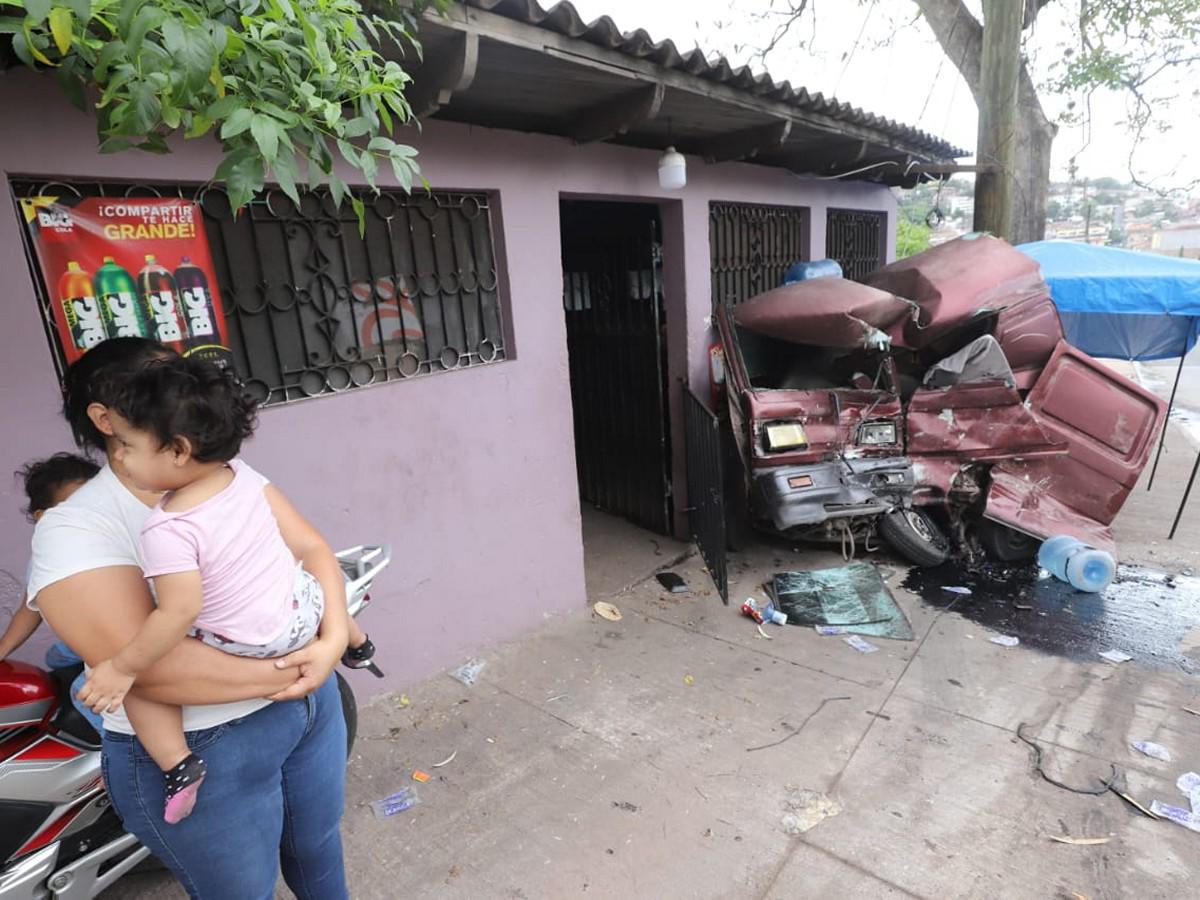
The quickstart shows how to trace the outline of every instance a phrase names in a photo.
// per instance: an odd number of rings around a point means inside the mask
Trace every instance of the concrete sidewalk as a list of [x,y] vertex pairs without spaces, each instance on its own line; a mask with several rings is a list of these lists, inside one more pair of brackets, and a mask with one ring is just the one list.
[[[1114,795],[1086,796],[1056,788],[1036,775],[1016,728],[1024,722],[1045,748],[1049,773],[1072,786],[1091,787],[1116,763],[1127,772],[1129,793],[1147,806],[1154,799],[1187,806],[1174,787],[1179,773],[1200,769],[1200,719],[1182,708],[1200,709],[1200,681],[1180,669],[1080,660],[988,643],[987,629],[898,589],[902,568],[877,555],[882,566],[896,565],[890,582],[918,637],[912,642],[874,640],[881,652],[860,655],[838,638],[795,627],[772,628],[770,641],[716,597],[697,557],[675,567],[696,591],[666,596],[651,579],[612,597],[625,616],[615,624],[583,611],[551,621],[534,635],[482,655],[488,664],[473,689],[441,675],[409,688],[407,707],[392,695],[362,709],[360,735],[349,769],[345,838],[355,898],[533,898],[1058,897],[1176,897],[1196,895],[1200,881],[1200,834],[1137,814]],[[1168,546],[1165,532],[1191,462],[1191,451],[1172,445],[1154,493],[1136,493],[1117,531],[1132,560],[1169,567],[1195,565],[1200,540],[1194,527]],[[840,564],[835,554],[765,544],[732,560],[732,598],[743,598],[773,571]],[[785,834],[781,819],[800,788],[825,792],[843,809],[798,838]],[[378,821],[367,804],[407,785],[418,767],[434,774],[413,811]],[[182,897],[164,876],[138,876],[113,889],[115,898]],[[1133,740],[1153,740],[1172,749],[1176,761],[1162,764],[1128,749]],[[1111,838],[1104,846],[1074,846],[1051,842],[1049,835]],[[776,747],[748,753],[748,748],[785,738],[803,724],[801,732]],[[444,768],[430,767],[456,752]]]

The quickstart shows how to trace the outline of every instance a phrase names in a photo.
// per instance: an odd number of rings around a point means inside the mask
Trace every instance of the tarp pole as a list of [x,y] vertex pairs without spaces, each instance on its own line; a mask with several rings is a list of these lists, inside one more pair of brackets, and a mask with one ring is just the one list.
[[1147,489],[1149,492],[1152,488],[1169,425],[1169,419],[1184,366],[1185,359],[1189,348],[1190,337],[1195,328],[1195,317],[1189,320],[1189,326],[1185,335],[1184,344],[1171,393],[1161,435]]
[[1181,518],[1185,508],[1197,474],[1200,469],[1200,453],[1198,453],[1180,505],[1171,529],[1168,539],[1173,540]]

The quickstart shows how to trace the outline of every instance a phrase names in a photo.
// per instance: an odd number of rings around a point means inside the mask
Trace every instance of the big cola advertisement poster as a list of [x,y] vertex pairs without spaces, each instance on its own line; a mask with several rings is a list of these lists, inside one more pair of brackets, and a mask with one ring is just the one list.
[[186,355],[195,355],[225,366],[232,361],[222,306],[216,288],[215,274],[198,204],[182,199],[86,197],[82,198],[43,196],[21,199],[21,207],[34,244],[51,303],[58,339],[68,365],[107,338],[137,336],[154,339]]

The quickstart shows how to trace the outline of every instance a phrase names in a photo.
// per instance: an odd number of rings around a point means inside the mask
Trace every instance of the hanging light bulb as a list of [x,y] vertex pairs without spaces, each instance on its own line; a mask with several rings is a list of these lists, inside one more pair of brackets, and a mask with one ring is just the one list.
[[667,190],[676,190],[684,188],[687,182],[686,163],[685,157],[672,146],[668,146],[658,163],[658,175],[660,186]]

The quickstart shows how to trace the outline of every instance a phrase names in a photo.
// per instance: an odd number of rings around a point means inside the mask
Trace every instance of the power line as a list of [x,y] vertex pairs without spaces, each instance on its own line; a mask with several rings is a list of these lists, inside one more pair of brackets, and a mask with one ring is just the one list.
[[857,37],[851,50],[847,56],[845,62],[836,82],[832,93],[836,95],[840,87],[842,81],[857,50],[862,39],[873,12],[877,5],[878,0],[872,0],[870,5],[864,18]]

